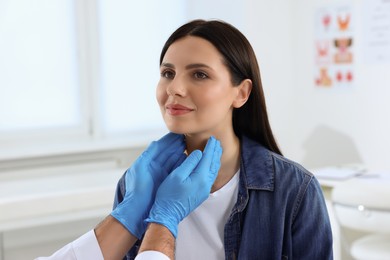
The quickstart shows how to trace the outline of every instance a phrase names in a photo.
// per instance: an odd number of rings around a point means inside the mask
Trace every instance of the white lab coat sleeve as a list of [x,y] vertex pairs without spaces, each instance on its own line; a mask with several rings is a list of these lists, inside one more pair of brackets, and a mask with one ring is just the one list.
[[100,260],[104,260],[102,253],[93,229],[77,239],[55,252],[54,254],[48,257],[39,257],[34,260],[80,260],[89,259]]
[[164,254],[160,252],[156,251],[144,251],[142,252],[136,256],[135,260],[170,260],[170,258]]

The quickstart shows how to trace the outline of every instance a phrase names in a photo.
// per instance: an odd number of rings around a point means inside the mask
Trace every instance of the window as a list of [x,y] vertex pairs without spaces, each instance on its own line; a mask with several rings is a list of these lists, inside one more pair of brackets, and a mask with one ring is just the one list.
[[66,129],[86,129],[83,109],[81,102],[81,87],[79,83],[75,17],[73,2],[64,0],[50,1],[9,0],[0,2],[0,122],[0,136],[5,137],[16,132],[39,131],[43,129],[61,128]]
[[32,140],[38,143],[48,140],[65,143],[75,136],[77,140],[96,140],[102,137],[106,137],[153,131],[164,127],[155,97],[155,90],[159,77],[158,59],[161,49],[168,36],[185,21],[185,9],[184,2],[179,0],[171,0],[167,2],[155,1],[120,1],[98,0],[94,1],[68,0],[5,0],[0,3],[0,143],[7,142],[16,147],[25,140]]

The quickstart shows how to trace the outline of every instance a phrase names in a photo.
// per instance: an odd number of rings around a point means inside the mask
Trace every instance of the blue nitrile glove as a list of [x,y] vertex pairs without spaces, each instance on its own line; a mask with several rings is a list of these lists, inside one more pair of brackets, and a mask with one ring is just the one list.
[[156,192],[160,184],[173,169],[175,165],[182,162],[185,158],[184,150],[185,146],[183,135],[169,133],[159,140],[152,142],[149,146],[125,173],[125,185],[126,189],[125,196],[122,202],[112,211],[111,215],[124,225],[131,233],[139,239],[142,237],[146,229],[146,224],[144,221],[147,217],[152,206]]
[[149,218],[144,221],[161,224],[168,228],[175,237],[177,236],[177,230],[179,222],[183,220],[188,215],[205,200],[208,198],[212,186],[217,176],[220,165],[220,160],[222,153],[221,143],[212,136],[208,141],[203,153],[198,150],[193,151],[182,164],[169,175],[160,186],[157,192],[154,204],[150,212]]

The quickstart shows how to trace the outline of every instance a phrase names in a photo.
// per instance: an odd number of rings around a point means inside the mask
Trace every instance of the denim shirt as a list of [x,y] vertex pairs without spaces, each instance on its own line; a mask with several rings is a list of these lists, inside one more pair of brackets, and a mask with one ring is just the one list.
[[[318,260],[333,259],[332,244],[332,235],[330,223],[321,187],[313,175],[298,164],[270,151],[258,143],[244,136],[241,140],[241,159],[239,188],[237,201],[224,228],[224,239],[225,259],[279,259]],[[123,176],[118,184],[114,207],[123,199],[125,192]],[[124,259],[134,259],[138,250],[141,241],[138,241]]]

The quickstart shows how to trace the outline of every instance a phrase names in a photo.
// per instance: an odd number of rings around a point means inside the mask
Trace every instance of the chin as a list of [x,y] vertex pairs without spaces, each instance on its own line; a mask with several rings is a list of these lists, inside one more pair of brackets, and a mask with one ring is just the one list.
[[189,132],[187,128],[183,127],[173,126],[169,126],[167,125],[168,130],[173,133],[178,134],[187,134]]

